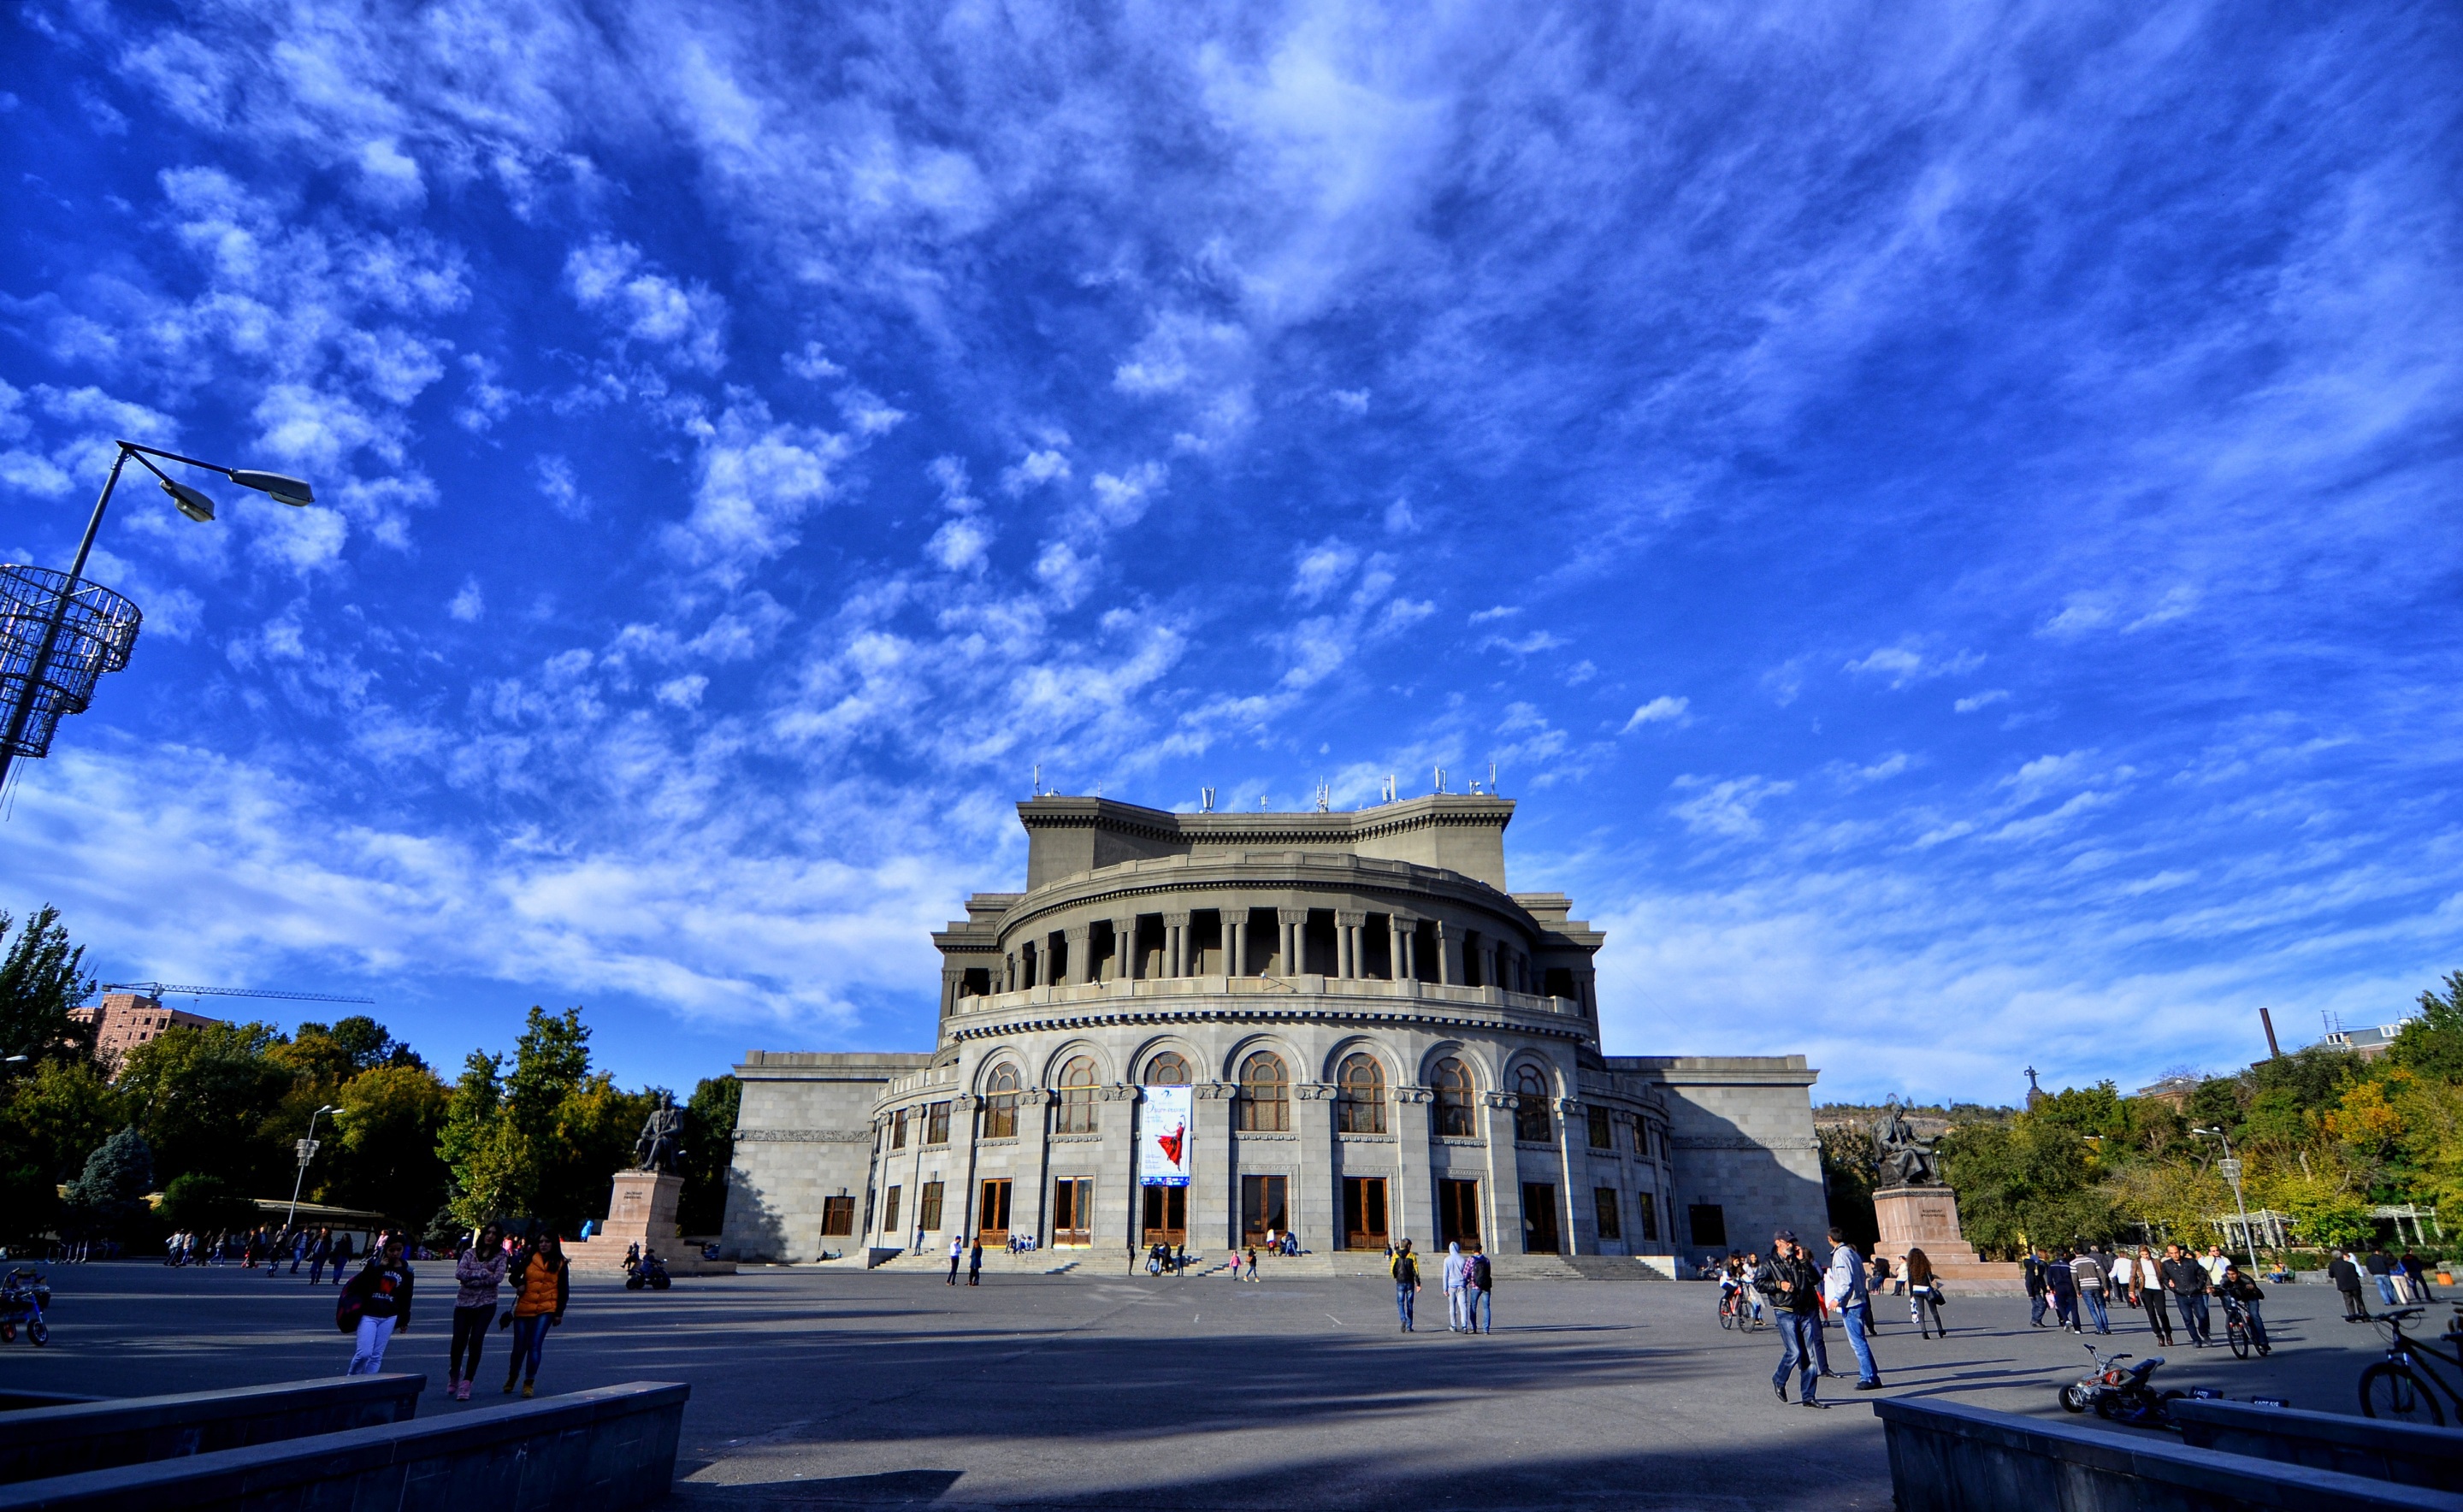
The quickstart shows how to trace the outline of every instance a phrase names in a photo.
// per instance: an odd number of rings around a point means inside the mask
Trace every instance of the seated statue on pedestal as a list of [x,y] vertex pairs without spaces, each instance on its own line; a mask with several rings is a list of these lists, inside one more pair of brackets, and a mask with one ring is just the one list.
[[1872,1135],[1880,1151],[1884,1187],[1926,1186],[1940,1185],[1939,1164],[1935,1142],[1920,1138],[1894,1096],[1886,1101],[1884,1116],[1872,1126]]
[[683,1117],[672,1102],[672,1094],[662,1091],[658,1107],[649,1114],[637,1140],[635,1155],[637,1171],[682,1174],[677,1169],[684,1152],[682,1144]]

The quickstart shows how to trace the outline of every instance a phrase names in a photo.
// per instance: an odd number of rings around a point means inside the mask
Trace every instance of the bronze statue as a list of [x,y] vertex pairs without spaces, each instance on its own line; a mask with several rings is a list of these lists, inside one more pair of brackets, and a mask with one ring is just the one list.
[[658,1106],[648,1116],[637,1140],[635,1154],[636,1170],[679,1174],[677,1168],[684,1153],[682,1143],[683,1116],[673,1104],[672,1094],[662,1091]]
[[1941,1184],[1935,1142],[1919,1138],[1894,1096],[1886,1101],[1884,1116],[1873,1125],[1871,1132],[1880,1153],[1884,1187],[1896,1187]]

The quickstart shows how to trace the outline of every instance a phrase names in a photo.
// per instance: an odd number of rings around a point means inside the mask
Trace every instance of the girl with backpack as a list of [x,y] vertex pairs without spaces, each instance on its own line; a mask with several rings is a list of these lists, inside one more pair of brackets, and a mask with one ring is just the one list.
[[346,1284],[338,1304],[338,1326],[356,1334],[354,1353],[345,1374],[380,1374],[386,1347],[394,1333],[406,1329],[414,1283],[413,1272],[403,1257],[403,1239],[390,1235],[362,1270]]
[[471,1245],[462,1250],[455,1262],[457,1287],[448,1367],[448,1397],[468,1402],[489,1325],[496,1310],[497,1294],[509,1264],[499,1226],[492,1222],[482,1229]]

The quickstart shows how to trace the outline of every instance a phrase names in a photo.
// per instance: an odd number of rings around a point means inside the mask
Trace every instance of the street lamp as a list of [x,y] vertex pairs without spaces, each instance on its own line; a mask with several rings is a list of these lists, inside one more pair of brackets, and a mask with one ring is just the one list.
[[312,486],[299,479],[261,471],[232,469],[120,439],[108,479],[90,519],[71,569],[65,574],[28,564],[0,564],[0,707],[7,708],[5,732],[0,732],[0,787],[4,787],[16,757],[43,757],[60,717],[86,710],[98,676],[125,668],[142,617],[133,602],[81,577],[123,468],[132,458],[152,473],[183,516],[203,524],[215,518],[215,502],[200,489],[170,477],[153,457],[208,471],[298,508],[315,503]]
[[294,1179],[294,1188],[285,1224],[286,1233],[295,1228],[295,1216],[298,1198],[305,1172],[318,1147],[318,1141],[314,1137],[317,1118],[329,1112],[341,1117],[345,1110],[337,1105],[327,1105],[314,1110],[308,1135],[296,1141],[297,1170]]
[[2259,1268],[2255,1244],[2254,1231],[2247,1215],[2241,1186],[2242,1162],[2232,1154],[2228,1137],[2220,1129],[2193,1128],[2191,1131],[2195,1135],[2216,1138],[2221,1144],[2224,1153],[2217,1167],[2232,1186],[2250,1264],[2250,1275],[2255,1280]]

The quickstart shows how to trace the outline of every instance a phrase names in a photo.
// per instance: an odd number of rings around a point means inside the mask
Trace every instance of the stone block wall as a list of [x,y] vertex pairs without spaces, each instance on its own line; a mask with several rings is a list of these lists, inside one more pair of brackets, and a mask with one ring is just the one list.
[[[1663,1089],[1667,1103],[1673,1161],[1674,1251],[1690,1261],[1715,1250],[1768,1251],[1773,1232],[1786,1227],[1817,1250],[1828,1221],[1819,1146],[1811,1119],[1809,1089],[1818,1075],[1799,1055],[1783,1057],[1609,1057],[1610,1069],[1634,1075]],[[1724,1242],[1714,1245],[1693,1232],[1691,1209],[1697,1205],[1716,1205],[1723,1218]]]
[[[928,1054],[752,1052],[734,1071],[744,1084],[721,1242],[723,1259],[796,1262],[862,1246],[863,1209],[874,1137],[871,1126],[872,1107],[891,1079],[922,1069],[931,1062]],[[826,1198],[844,1195],[854,1202],[852,1233],[826,1237],[820,1232]]]

